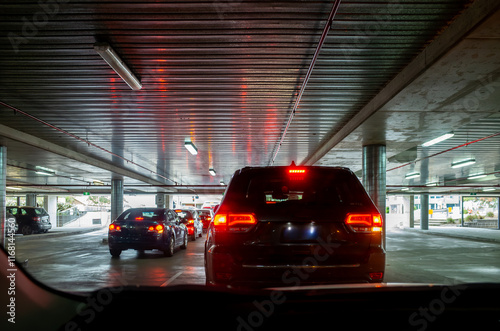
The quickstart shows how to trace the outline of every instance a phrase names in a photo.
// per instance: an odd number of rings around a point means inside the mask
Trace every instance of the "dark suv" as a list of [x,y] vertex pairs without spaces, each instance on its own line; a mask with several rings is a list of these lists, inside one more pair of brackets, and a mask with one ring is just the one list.
[[349,169],[329,167],[248,167],[236,171],[225,193],[224,198],[208,229],[205,251],[205,266],[207,285],[256,286],[261,287],[276,286],[292,286],[312,284],[367,282],[382,282],[385,269],[385,252],[382,245],[383,231],[381,215],[357,178]]
[[6,208],[7,212],[11,214],[15,217],[18,224],[19,232],[25,235],[36,233],[48,232],[52,227],[50,221],[50,217],[44,208],[36,207],[30,207],[24,206],[20,207],[8,206]]

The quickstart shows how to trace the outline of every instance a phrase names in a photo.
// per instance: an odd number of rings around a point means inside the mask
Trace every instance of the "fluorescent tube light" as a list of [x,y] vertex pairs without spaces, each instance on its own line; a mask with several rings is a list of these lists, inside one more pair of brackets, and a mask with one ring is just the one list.
[[7,186],[6,189],[9,190],[22,190],[22,188],[17,187],[13,187]]
[[426,142],[422,144],[423,147],[427,147],[438,143],[450,138],[454,136],[454,132],[450,132],[431,140]]
[[496,190],[496,188],[490,187],[485,187],[487,188],[483,188],[483,192],[494,191]]
[[405,179],[411,179],[420,177],[420,173],[418,172],[412,172],[414,173],[409,173],[405,175]]
[[438,182],[431,182],[424,184],[428,187],[437,186],[438,184]]
[[36,174],[48,176],[52,176],[53,174],[54,173],[50,173],[43,171],[39,170],[35,172],[37,173]]
[[484,174],[474,174],[476,175],[472,175],[467,178],[470,180],[477,179],[486,177],[488,175]]
[[471,158],[463,160],[462,161],[454,162],[451,165],[452,168],[458,168],[474,164],[476,163],[475,159]]
[[131,89],[135,90],[139,90],[143,87],[139,80],[122,60],[108,43],[101,43],[99,42],[94,44],[94,49],[123,80],[128,84]]
[[216,170],[215,172],[214,168],[209,168],[209,171],[210,175],[215,176],[216,174]]
[[198,151],[196,147],[193,143],[192,141],[185,141],[184,147],[193,155],[197,155]]

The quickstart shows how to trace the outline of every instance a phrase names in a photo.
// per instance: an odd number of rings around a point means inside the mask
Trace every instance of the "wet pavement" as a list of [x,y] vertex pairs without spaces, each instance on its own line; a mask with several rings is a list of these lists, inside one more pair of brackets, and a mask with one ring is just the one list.
[[[199,238],[195,241],[190,241],[186,250],[177,249],[173,257],[164,257],[160,251],[147,251],[142,255],[133,250],[123,251],[119,258],[112,258],[108,250],[107,241],[107,228],[85,228],[87,229],[55,230],[48,233],[16,238],[16,253],[18,261],[28,260],[26,270],[37,279],[55,289],[72,292],[86,292],[109,286],[167,286],[185,284],[206,284],[203,263],[204,238]],[[453,284],[465,282],[498,282],[500,278],[500,231],[496,230],[475,229],[471,231],[448,230],[444,235],[438,230],[424,231],[417,229],[390,229],[387,234],[387,261],[385,281],[389,283],[420,283]]]

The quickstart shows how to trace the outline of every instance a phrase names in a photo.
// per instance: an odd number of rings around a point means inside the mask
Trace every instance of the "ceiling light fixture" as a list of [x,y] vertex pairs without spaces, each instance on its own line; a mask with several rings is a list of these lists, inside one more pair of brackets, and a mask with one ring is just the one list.
[[418,172],[411,172],[413,173],[409,173],[405,175],[405,179],[411,179],[420,177],[420,173]]
[[438,184],[438,182],[429,182],[425,184],[427,187],[437,186]]
[[51,176],[55,174],[44,171],[39,170],[35,172],[37,173],[36,174],[47,176]]
[[493,187],[485,187],[487,188],[483,188],[483,192],[494,191],[497,189]]
[[193,155],[197,155],[198,151],[198,150],[192,141],[188,139],[186,139],[184,145],[187,150]]
[[421,145],[424,147],[428,147],[443,141],[450,138],[454,136],[454,132],[450,132],[431,140],[426,142]]
[[470,175],[468,178],[468,180],[472,180],[486,177],[488,175],[484,174],[477,174],[473,175]]
[[216,172],[214,168],[209,168],[209,171],[210,175],[215,176],[216,174]]
[[463,161],[453,162],[451,165],[452,168],[458,168],[474,164],[476,163],[476,160],[473,158],[468,158],[470,159],[461,160]]
[[123,80],[128,84],[131,89],[135,90],[139,90],[143,87],[139,80],[122,60],[108,43],[102,42],[98,42],[94,44],[94,49]]
[[7,186],[6,189],[9,190],[22,190],[22,188],[16,187],[11,187]]

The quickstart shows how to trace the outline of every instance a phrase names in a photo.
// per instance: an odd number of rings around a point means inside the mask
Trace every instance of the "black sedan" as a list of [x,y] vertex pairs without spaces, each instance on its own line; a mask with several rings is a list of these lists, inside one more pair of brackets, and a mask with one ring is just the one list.
[[321,167],[291,167],[249,167],[236,171],[227,189],[223,200],[208,230],[205,251],[206,280],[208,285],[255,286],[259,287],[338,283],[383,282],[385,267],[385,253],[382,243],[382,217],[356,176],[347,168]]
[[45,233],[49,231],[52,227],[50,220],[50,216],[44,208],[39,207],[17,206],[7,206],[6,211],[11,214],[15,217],[18,224],[18,231],[24,235],[29,235],[35,233]]
[[174,211],[164,208],[132,208],[125,211],[113,222],[109,225],[108,238],[108,242],[110,254],[114,257],[118,257],[123,250],[134,249],[139,251],[156,249],[162,251],[164,255],[169,257],[173,255],[176,247],[183,249],[187,249],[188,233],[186,226],[182,224]]

